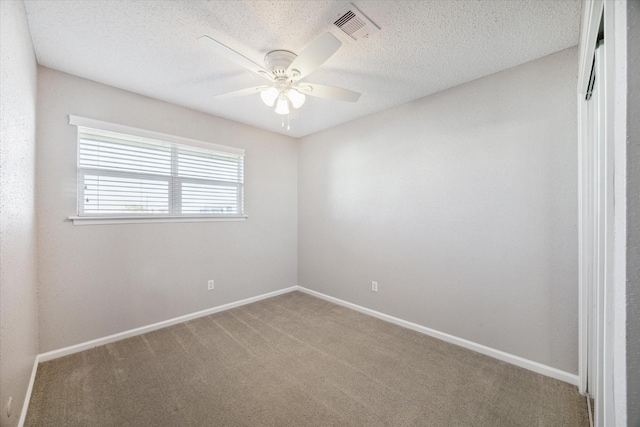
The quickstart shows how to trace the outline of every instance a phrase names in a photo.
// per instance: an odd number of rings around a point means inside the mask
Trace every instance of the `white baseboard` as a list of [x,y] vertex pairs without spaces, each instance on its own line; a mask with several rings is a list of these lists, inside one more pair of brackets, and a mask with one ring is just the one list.
[[18,423],[18,427],[23,427],[25,421],[28,408],[35,380],[37,370],[40,359],[40,355],[36,355],[34,362],[30,379],[27,390],[25,395],[21,414]]
[[82,343],[40,354],[39,357],[39,362],[44,362],[93,348],[138,335],[184,322],[194,319],[241,306],[286,293],[296,290],[298,286],[293,286],[275,291],[218,306],[148,325],[107,336]]
[[401,319],[367,308],[306,288],[298,285],[297,290],[360,312],[389,322],[424,334],[477,352],[494,358],[523,368],[577,386],[579,382],[578,375],[569,373],[549,366],[514,355],[460,338]]

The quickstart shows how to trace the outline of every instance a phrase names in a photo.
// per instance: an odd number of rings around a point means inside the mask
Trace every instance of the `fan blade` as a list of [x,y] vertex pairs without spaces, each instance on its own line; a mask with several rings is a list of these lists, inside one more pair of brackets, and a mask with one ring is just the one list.
[[249,95],[261,92],[263,90],[269,88],[269,86],[259,86],[233,91],[224,93],[216,95],[214,95],[214,98],[219,99],[226,99],[236,97]]
[[198,40],[209,48],[215,54],[225,58],[269,80],[273,80],[272,74],[262,67],[239,53],[215,40],[205,35],[198,38]]
[[340,47],[342,44],[337,38],[330,33],[326,33],[314,41],[304,50],[297,57],[290,65],[287,70],[287,75],[292,75],[292,70],[296,70],[300,73],[294,78],[297,80],[301,79],[308,75],[329,59]]
[[337,87],[323,85],[305,82],[294,88],[304,94],[316,97],[349,102],[356,102],[359,98],[361,94],[357,92]]

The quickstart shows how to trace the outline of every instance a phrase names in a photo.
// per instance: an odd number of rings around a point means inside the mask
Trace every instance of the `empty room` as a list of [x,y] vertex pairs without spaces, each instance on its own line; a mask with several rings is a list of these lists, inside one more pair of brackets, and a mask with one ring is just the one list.
[[640,1],[595,0],[272,1],[207,0],[0,0],[0,119],[0,426],[640,426],[640,187],[640,66]]

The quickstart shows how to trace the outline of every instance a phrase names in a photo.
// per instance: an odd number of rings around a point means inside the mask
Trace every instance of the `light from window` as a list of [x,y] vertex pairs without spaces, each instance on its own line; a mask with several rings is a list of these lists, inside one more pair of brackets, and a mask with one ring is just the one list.
[[244,156],[232,148],[228,152],[110,131],[78,126],[78,216],[92,217],[167,216],[243,216],[243,168]]

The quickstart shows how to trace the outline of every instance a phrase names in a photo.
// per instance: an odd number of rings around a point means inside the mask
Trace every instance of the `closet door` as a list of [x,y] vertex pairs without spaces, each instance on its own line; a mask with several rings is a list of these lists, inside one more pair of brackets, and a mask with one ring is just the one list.
[[605,409],[604,389],[610,386],[611,376],[610,367],[611,353],[610,355],[612,334],[608,333],[613,313],[606,312],[612,307],[611,294],[613,275],[612,267],[613,241],[613,150],[606,138],[607,117],[605,113],[606,97],[604,86],[605,77],[604,56],[604,44],[601,40],[596,47],[591,83],[586,102],[586,117],[588,125],[582,148],[582,188],[583,200],[582,209],[584,238],[582,244],[583,279],[586,285],[587,309],[586,315],[587,333],[587,373],[586,390],[594,399],[594,426],[604,426]]

